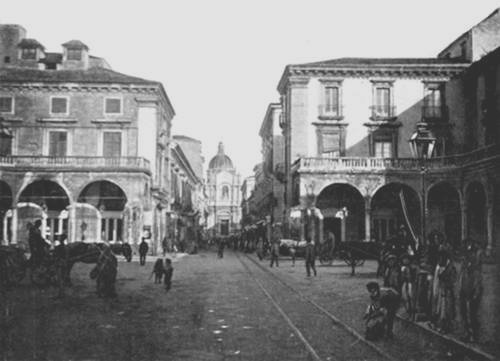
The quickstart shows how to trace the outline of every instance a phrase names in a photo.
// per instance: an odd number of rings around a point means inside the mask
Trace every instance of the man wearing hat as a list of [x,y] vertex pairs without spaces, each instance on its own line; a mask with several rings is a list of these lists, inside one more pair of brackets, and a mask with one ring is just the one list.
[[387,265],[384,275],[384,281],[383,285],[386,287],[391,287],[395,289],[395,290],[399,290],[400,274],[400,269],[397,258],[394,254],[389,254],[386,259]]

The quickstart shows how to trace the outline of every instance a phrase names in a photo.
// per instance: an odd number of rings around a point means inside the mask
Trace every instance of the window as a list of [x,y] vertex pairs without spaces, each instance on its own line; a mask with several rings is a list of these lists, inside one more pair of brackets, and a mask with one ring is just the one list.
[[63,131],[49,131],[49,156],[58,157],[62,157],[67,155],[67,132]]
[[443,114],[443,86],[440,84],[425,84],[424,107],[424,118],[442,118]]
[[108,114],[121,114],[122,111],[121,100],[120,98],[106,98],[105,101],[105,113]]
[[67,59],[70,60],[77,60],[77,61],[81,60],[82,56],[82,50],[80,49],[67,49]]
[[326,156],[334,157],[338,157],[340,154],[340,138],[338,133],[323,133],[321,136],[321,153]]
[[5,56],[4,59],[4,63],[6,63],[6,64],[10,63],[10,56]]
[[12,155],[12,150],[13,138],[11,137],[0,137],[0,156],[8,156]]
[[13,98],[11,97],[0,97],[0,112],[3,113],[13,113]]
[[223,186],[222,189],[222,199],[228,199],[229,197],[229,187],[227,186]]
[[335,115],[339,115],[339,87],[329,86],[325,88],[325,113]]
[[392,158],[392,142],[388,141],[375,141],[374,146],[374,153],[375,157],[384,158]]
[[51,100],[51,113],[54,114],[68,114],[68,98],[66,97],[52,97]]
[[122,132],[103,132],[103,157],[121,157],[121,142]]
[[21,58],[27,60],[36,60],[36,55],[37,49],[35,48],[23,48],[21,51]]
[[391,112],[390,108],[391,104],[390,95],[391,97],[390,91],[391,89],[387,87],[377,87],[375,90],[375,98],[374,111],[374,115],[379,116],[391,116]]

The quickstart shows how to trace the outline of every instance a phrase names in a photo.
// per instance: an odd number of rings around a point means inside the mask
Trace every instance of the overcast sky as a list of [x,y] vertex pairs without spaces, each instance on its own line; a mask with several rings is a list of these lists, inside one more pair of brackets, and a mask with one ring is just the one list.
[[414,1],[392,0],[362,1],[306,0],[302,1],[286,0],[249,1],[227,0],[152,0],[130,1],[90,0],[82,1],[60,0],[17,0],[4,3],[0,15],[0,22],[22,24],[30,37],[35,38],[45,46],[47,51],[60,51],[62,43],[72,39],[79,39],[88,45],[92,55],[104,57],[115,71],[162,82],[176,111],[173,128],[174,134],[183,134],[202,140],[205,166],[217,150],[217,142],[223,141],[227,153],[243,177],[250,175],[255,164],[261,161],[260,142],[258,131],[269,103],[278,101],[277,83],[286,65],[345,57],[433,57],[450,42],[487,16],[500,5],[498,0],[455,1],[424,0]]

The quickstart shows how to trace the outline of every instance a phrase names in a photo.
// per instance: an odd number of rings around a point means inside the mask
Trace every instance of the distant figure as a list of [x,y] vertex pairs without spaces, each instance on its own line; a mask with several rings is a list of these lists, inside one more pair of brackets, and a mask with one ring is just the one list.
[[144,265],[146,260],[146,257],[149,247],[146,241],[145,242],[145,238],[142,238],[142,240],[139,246],[140,264],[140,265]]
[[220,238],[218,241],[218,256],[219,258],[223,258],[224,253],[225,241],[223,238]]
[[310,270],[312,269],[315,277],[317,274],[315,264],[316,252],[315,248],[314,235],[313,237],[315,224],[314,220],[314,216],[311,209],[306,209],[304,216],[304,233],[306,242],[305,253],[305,262],[307,277],[310,277]]
[[155,283],[160,283],[162,282],[162,278],[164,274],[165,270],[162,258],[158,258],[155,263],[153,269],[152,274],[154,274],[155,278]]
[[171,286],[171,282],[173,274],[173,269],[171,261],[168,257],[166,260],[165,258],[164,276],[164,280],[165,288],[167,292],[170,290]]
[[436,269],[435,276],[438,280],[438,283],[436,299],[436,325],[441,333],[449,333],[452,329],[452,323],[455,318],[455,298],[454,287],[457,275],[455,267],[449,254],[445,251],[439,251],[438,262]]
[[382,333],[388,338],[393,338],[393,325],[397,310],[398,310],[400,302],[400,296],[398,292],[391,288],[381,288],[377,282],[369,282],[366,286],[370,296],[371,304],[374,305],[373,308],[377,313],[376,317],[383,316],[377,323],[381,322],[383,326],[382,329]]
[[467,239],[463,242],[466,248],[462,266],[459,275],[459,281],[458,283],[459,291],[460,311],[466,333],[466,341],[470,342],[474,341],[478,341],[479,337],[479,314],[478,314],[483,292],[482,267],[482,258],[483,254],[481,249],[475,240],[471,239]]
[[167,252],[168,252],[168,242],[167,237],[164,237],[162,241],[162,245],[163,257],[165,257]]
[[117,259],[111,251],[110,247],[106,245],[100,255],[98,259],[97,264],[90,274],[91,278],[96,280],[97,295],[100,297],[116,297],[116,292],[115,287],[117,272]]
[[387,267],[384,274],[384,284],[383,282],[384,287],[390,287],[396,289],[394,290],[399,290],[400,276],[400,272],[401,270],[397,260],[396,256],[391,254],[387,258]]
[[296,245],[295,241],[290,247],[290,249],[289,249],[292,261],[292,267],[296,266],[295,265],[296,255],[296,250],[295,243]]
[[39,219],[35,221],[33,226],[28,225],[29,229],[29,233],[28,240],[29,245],[31,254],[30,261],[31,265],[35,267],[39,265],[42,261],[45,255],[48,251],[49,246],[42,236],[40,228],[42,223],[43,222]]
[[274,262],[275,263],[277,268],[278,266],[279,268],[279,240],[274,240],[271,246],[271,256],[270,267],[273,267]]

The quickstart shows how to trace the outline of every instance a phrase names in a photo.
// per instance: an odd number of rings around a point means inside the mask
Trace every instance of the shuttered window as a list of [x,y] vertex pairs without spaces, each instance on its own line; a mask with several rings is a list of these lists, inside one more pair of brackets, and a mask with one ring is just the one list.
[[325,112],[329,114],[338,115],[339,115],[339,88],[337,87],[326,87],[325,90]]
[[49,134],[49,156],[62,157],[67,155],[67,132],[61,131],[50,131]]
[[386,158],[392,158],[392,142],[388,141],[375,141],[374,145],[375,151],[375,157]]
[[11,97],[0,97],[0,112],[7,113],[12,113],[13,109],[13,98]]
[[384,88],[378,87],[380,88],[376,88],[375,109],[376,114],[382,116],[389,116],[390,114],[390,88]]
[[55,97],[51,98],[51,113],[56,114],[67,114],[68,112],[68,99],[64,97]]
[[108,114],[119,114],[122,112],[121,105],[121,99],[119,98],[108,98],[106,99],[105,100],[105,113]]
[[121,140],[122,132],[103,132],[103,157],[121,157]]

